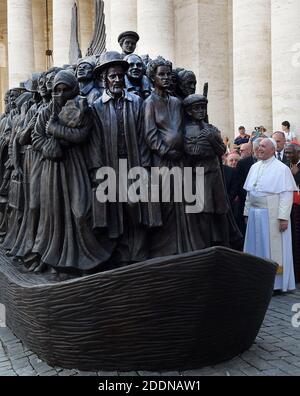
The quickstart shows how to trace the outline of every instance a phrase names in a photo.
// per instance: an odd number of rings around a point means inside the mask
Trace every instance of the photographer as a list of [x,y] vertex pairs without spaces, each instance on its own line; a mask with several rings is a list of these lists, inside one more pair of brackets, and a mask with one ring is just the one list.
[[258,127],[255,127],[254,130],[251,135],[251,142],[252,142],[259,138],[267,138],[269,137],[265,134],[267,130],[262,126]]
[[239,148],[242,144],[248,143],[250,139],[250,136],[247,134],[244,126],[240,126],[238,130],[239,131],[239,135],[234,141],[235,148]]

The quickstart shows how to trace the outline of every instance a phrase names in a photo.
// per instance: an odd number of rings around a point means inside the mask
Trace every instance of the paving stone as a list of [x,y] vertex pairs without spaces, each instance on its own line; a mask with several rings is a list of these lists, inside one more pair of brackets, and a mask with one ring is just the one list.
[[1,373],[0,371],[0,376],[4,376],[2,377],[9,376],[17,376],[17,374],[15,372],[11,371],[6,371],[5,373]]
[[24,368],[29,367],[31,366],[28,359],[26,358],[22,359],[20,359],[15,361],[11,361],[13,362],[11,363],[14,370],[16,370]]
[[262,371],[262,376],[287,376],[287,373],[284,372],[279,369],[277,369],[273,368],[275,369],[266,370]]
[[138,371],[139,376],[157,376],[166,375],[159,372],[143,371]]
[[48,371],[50,371],[54,369],[47,364],[43,362],[40,363],[38,363],[32,364],[33,369],[39,374],[42,374]]
[[250,367],[248,368],[241,368],[241,371],[248,376],[256,376],[261,374],[261,371],[257,369],[254,367]]
[[77,371],[79,372],[75,375],[85,377],[94,376],[98,376],[98,373],[96,372],[91,372],[81,371]]
[[101,376],[105,377],[106,376],[111,377],[118,376],[118,372],[116,371],[99,371],[98,374],[98,376],[102,377]]
[[131,377],[138,376],[138,373],[134,371],[130,371],[132,372],[118,372],[118,376],[123,377],[121,376],[125,377],[129,377],[127,376]]
[[8,362],[1,364],[0,365],[0,371],[5,371],[3,370],[11,369],[12,367],[10,362],[8,360]]
[[285,356],[284,355],[283,360],[295,366],[300,367],[300,360],[299,356]]
[[31,366],[26,367],[21,369],[15,370],[18,376],[35,376],[37,375],[36,371],[33,370]]
[[43,373],[38,376],[40,376],[44,377],[45,376],[57,376],[57,372],[54,370],[50,370],[50,371]]
[[62,371],[57,374],[60,376],[72,376],[78,373],[77,372],[76,370],[63,369]]
[[290,371],[296,370],[294,369],[296,368],[292,365],[281,359],[280,360],[276,360],[272,361],[272,365],[277,368],[288,373]]
[[165,372],[161,372],[161,376],[172,377],[176,377],[180,376],[180,372],[178,371],[163,371]]
[[228,373],[229,375],[227,376],[248,376],[240,370],[236,369],[233,370],[229,370]]
[[273,366],[268,363],[268,362],[261,359],[257,356],[256,358],[253,358],[246,360],[250,365],[257,369],[261,371],[265,370],[272,369]]
[[[217,371],[219,371],[215,368],[203,368],[205,369],[193,370],[186,370],[179,373],[183,376],[209,376],[213,374]],[[161,374],[164,375],[164,373]]]

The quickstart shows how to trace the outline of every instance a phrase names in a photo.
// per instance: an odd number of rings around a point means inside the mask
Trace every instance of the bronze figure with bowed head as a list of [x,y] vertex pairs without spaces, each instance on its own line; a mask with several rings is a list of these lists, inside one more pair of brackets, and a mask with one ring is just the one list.
[[97,242],[88,221],[91,204],[91,188],[88,169],[84,147],[90,143],[89,137],[93,130],[93,122],[86,99],[78,96],[79,90],[78,82],[74,74],[68,71],[62,70],[55,77],[53,84],[53,103],[42,111],[39,115],[32,140],[34,149],[40,151],[43,159],[40,186],[41,201],[40,206],[40,215],[36,239],[32,251],[40,256],[40,265],[36,270],[45,271],[49,266],[59,272],[70,272],[83,273],[96,269],[110,257],[110,252],[102,245]]
[[183,99],[190,95],[195,94],[196,91],[197,81],[195,73],[192,71],[180,68],[177,68],[175,71],[177,75],[177,95]]
[[206,97],[201,95],[193,94],[184,99],[183,104],[186,115],[185,119],[184,136],[185,165],[195,168],[202,168],[204,172],[204,206],[202,212],[194,216],[188,215],[186,216],[188,228],[199,230],[193,242],[193,250],[206,248],[218,245],[222,246],[239,248],[242,238],[232,213],[228,197],[225,189],[225,185],[221,159],[226,151],[226,147],[223,142],[220,131],[214,126],[206,122],[208,101]]

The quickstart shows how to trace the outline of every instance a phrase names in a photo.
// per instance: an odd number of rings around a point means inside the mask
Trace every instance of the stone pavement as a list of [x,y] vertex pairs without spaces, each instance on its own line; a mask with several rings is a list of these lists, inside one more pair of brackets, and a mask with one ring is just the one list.
[[[22,344],[12,333],[8,328],[0,328],[0,376],[115,376],[161,376],[165,375],[174,376],[300,376],[300,328],[292,327],[292,320],[296,312],[292,312],[293,304],[299,304],[299,313],[300,311],[300,288],[296,292],[282,296],[273,297],[272,301],[263,325],[255,343],[251,349],[240,356],[228,362],[212,367],[196,370],[181,372],[154,373],[148,372],[132,372],[128,373],[116,372],[81,372],[77,370],[68,370],[56,367],[50,367]],[[297,319],[295,315],[294,320],[297,326]],[[0,326],[2,317],[0,312]],[[300,325],[300,314],[299,315],[299,327]]]

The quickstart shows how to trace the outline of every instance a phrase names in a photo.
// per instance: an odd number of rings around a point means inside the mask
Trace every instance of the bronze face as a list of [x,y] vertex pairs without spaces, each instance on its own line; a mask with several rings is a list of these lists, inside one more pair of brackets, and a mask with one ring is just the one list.
[[155,87],[162,90],[166,90],[170,88],[172,79],[172,72],[170,67],[168,66],[158,66],[154,79],[154,83]]
[[108,69],[107,74],[107,86],[109,91],[114,95],[121,95],[125,86],[125,83],[124,78],[125,74],[124,70],[122,66],[113,66]]
[[53,82],[56,75],[56,72],[53,71],[53,72],[47,74],[46,76],[46,80],[47,94],[51,94],[52,92],[53,86]]
[[203,120],[206,118],[207,114],[207,105],[206,103],[202,103],[198,102],[200,103],[195,103],[188,107],[187,109],[187,113],[193,118],[199,121]]
[[132,79],[136,80],[140,80],[143,78],[144,72],[144,65],[140,57],[136,55],[133,54],[128,57],[127,61],[129,64],[129,68],[127,72],[128,76]]
[[123,52],[127,55],[131,54],[135,52],[136,46],[137,43],[135,39],[129,37],[125,39],[122,44],[122,48]]
[[46,84],[46,76],[44,75],[42,75],[39,80],[38,85],[38,89],[41,96],[43,97],[47,96],[48,92]]
[[54,95],[53,95],[56,99],[58,103],[63,107],[70,98],[71,100],[74,95],[73,94],[73,89],[67,85],[65,84],[60,84],[58,85],[57,85],[54,91]]
[[81,63],[77,68],[77,75],[78,81],[92,80],[93,76],[93,66],[88,63]]
[[193,94],[195,95],[197,82],[195,77],[191,75],[192,76],[190,76],[184,80],[180,86],[181,90],[185,97]]

